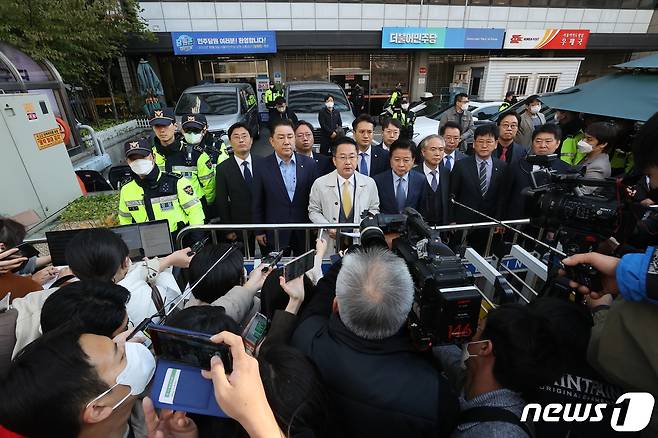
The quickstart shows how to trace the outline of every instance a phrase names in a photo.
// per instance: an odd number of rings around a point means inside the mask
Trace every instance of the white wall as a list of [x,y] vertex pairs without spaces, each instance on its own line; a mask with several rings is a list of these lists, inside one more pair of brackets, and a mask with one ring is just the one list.
[[140,2],[141,16],[147,23],[150,29],[155,32],[187,31],[260,30],[379,30],[385,26],[424,27],[456,27],[534,29],[557,28],[586,29],[600,33],[646,33],[654,11],[648,10],[572,9],[560,8],[474,6],[453,6],[433,5],[308,3],[202,2]]
[[[483,81],[479,97],[480,100],[500,100],[504,98],[507,74],[527,74],[529,77],[526,96],[534,94],[537,84],[538,75],[555,74],[559,76],[555,91],[564,89],[574,85],[577,77],[581,61],[585,58],[491,58],[486,66]],[[480,67],[481,63],[455,65],[454,72],[468,70],[472,67]],[[517,96],[521,98],[525,96]]]

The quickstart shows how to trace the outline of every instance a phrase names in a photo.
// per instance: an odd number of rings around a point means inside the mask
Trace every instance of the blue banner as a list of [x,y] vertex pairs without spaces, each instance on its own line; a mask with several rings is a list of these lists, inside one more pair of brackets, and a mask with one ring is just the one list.
[[383,27],[382,32],[382,48],[397,49],[501,49],[504,42],[505,29],[485,28],[420,28],[398,27]]
[[175,55],[203,55],[226,54],[271,53],[276,53],[277,49],[276,42],[276,36],[274,31],[237,31],[233,32],[172,32],[171,35]]

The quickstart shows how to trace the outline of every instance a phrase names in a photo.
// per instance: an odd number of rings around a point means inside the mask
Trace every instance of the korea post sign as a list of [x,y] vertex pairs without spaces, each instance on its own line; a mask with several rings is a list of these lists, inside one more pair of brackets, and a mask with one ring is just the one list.
[[586,48],[590,31],[585,29],[556,29],[534,30],[507,30],[505,37],[504,49],[557,49],[578,50]]
[[238,31],[234,32],[172,32],[171,37],[175,55],[205,55],[228,54],[269,53],[276,53],[277,49],[276,40],[276,36],[274,31]]
[[504,29],[464,28],[421,28],[399,27],[383,27],[382,32],[382,48],[395,49],[501,49],[504,39]]

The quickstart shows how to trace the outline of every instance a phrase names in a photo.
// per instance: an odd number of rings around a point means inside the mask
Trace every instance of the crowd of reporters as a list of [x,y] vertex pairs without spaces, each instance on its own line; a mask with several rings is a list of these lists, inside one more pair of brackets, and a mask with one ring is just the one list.
[[[566,266],[589,263],[602,275],[603,289],[596,292],[571,282],[587,301],[586,307],[564,299],[538,297],[528,305],[505,304],[489,310],[469,342],[462,345],[439,345],[420,351],[408,334],[407,319],[414,302],[414,281],[403,259],[383,248],[352,248],[323,272],[321,263],[330,246],[326,238],[317,239],[315,267],[303,276],[286,282],[278,268],[268,273],[264,264],[247,274],[240,251],[215,264],[231,248],[228,243],[206,245],[195,254],[188,247],[163,258],[131,262],[125,242],[110,230],[80,231],[66,247],[68,269],[52,287],[39,291],[51,274],[30,278],[25,276],[49,260],[24,260],[13,250],[25,237],[25,229],[10,219],[0,221],[0,281],[12,292],[11,305],[0,310],[0,424],[8,431],[31,437],[103,437],[346,436],[561,437],[612,436],[611,423],[520,421],[526,403],[607,403],[606,421],[619,394],[633,390],[658,394],[656,350],[648,334],[658,326],[655,310],[658,299],[653,247],[617,258],[594,253],[575,255],[563,261]],[[167,325],[214,335],[213,341],[229,345],[234,371],[227,375],[217,356],[203,375],[213,381],[215,397],[222,410],[234,420],[155,409],[149,398],[143,398],[156,366],[152,354],[138,339],[124,340],[136,324],[160,311],[183,293],[185,284],[196,284],[191,297],[166,319]],[[513,209],[501,208],[501,199],[515,201],[510,187],[528,187],[528,165],[509,138],[520,117],[512,115],[500,118],[497,128],[475,128],[472,156],[446,162],[445,155],[456,153],[459,125],[445,124],[441,133],[421,146],[425,163],[440,169],[455,199],[491,215],[506,218]],[[651,118],[637,136],[635,155],[647,176],[646,199],[651,199],[658,184],[658,154],[650,148],[658,130],[658,116]],[[248,356],[239,336],[256,311],[270,319],[270,329],[255,358]],[[558,149],[562,133],[553,125],[541,125],[532,132],[532,153],[542,155]],[[592,148],[585,155],[592,163],[608,146],[610,132],[594,123],[584,131]],[[405,159],[414,149],[407,141],[389,145],[393,177],[396,164],[406,176],[412,169]],[[334,145],[334,162],[341,145],[355,152],[354,161],[361,152],[358,128],[355,141],[342,140]],[[438,213],[437,223],[462,222],[455,210]],[[650,437],[658,431],[656,414],[643,433]],[[431,174],[424,173],[422,191],[433,190]],[[449,143],[456,145],[440,158],[439,151]],[[292,149],[287,133],[280,146]],[[490,159],[495,150],[505,160]],[[374,153],[365,163],[376,164]]]

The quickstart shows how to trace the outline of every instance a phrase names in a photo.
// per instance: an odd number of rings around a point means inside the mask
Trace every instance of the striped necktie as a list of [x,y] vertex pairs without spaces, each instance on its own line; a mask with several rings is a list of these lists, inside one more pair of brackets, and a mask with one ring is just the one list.
[[483,160],[480,164],[479,173],[480,187],[483,198],[486,194],[488,189],[487,182],[487,177],[486,170],[487,162]]

